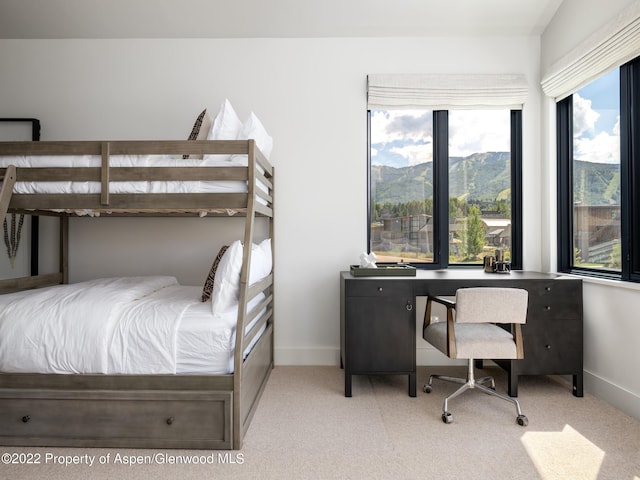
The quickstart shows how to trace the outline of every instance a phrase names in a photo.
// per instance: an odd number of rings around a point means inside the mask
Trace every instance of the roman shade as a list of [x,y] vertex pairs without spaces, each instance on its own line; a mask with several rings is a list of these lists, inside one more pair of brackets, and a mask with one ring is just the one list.
[[431,109],[435,110],[462,109],[490,109],[497,108],[522,109],[528,93],[528,84],[525,76],[516,74],[368,74],[367,97],[368,109]]
[[630,6],[623,10],[614,18],[549,68],[544,75],[541,83],[543,91],[547,96],[560,100],[566,97],[603,74],[631,60],[640,54],[640,1],[634,1]]

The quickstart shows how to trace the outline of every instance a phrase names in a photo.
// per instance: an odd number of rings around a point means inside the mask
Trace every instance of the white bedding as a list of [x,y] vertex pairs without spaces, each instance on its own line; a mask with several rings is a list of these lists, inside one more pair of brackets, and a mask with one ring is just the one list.
[[[174,277],[165,276],[102,279],[71,285],[64,285],[0,296],[0,372],[140,374],[181,373],[204,374],[230,373],[233,369],[233,357],[237,308],[214,320],[210,303],[202,303],[199,298],[202,288],[181,286]],[[249,310],[263,298],[259,296],[251,301]]]
[[[235,326],[237,319],[237,307],[229,309],[222,314],[212,316],[211,302],[198,302],[190,305],[184,313],[177,337],[176,354],[176,373],[187,374],[224,374],[233,372],[233,368],[235,344]],[[186,295],[200,298],[202,289],[198,287],[181,287]],[[248,302],[248,311],[252,312],[256,305],[263,301],[266,296],[261,293]],[[249,353],[266,328],[264,324],[261,329],[249,345],[245,346],[244,357]],[[266,310],[262,310],[253,321],[245,326],[245,332],[248,332]]]
[[[245,181],[138,181],[134,182],[109,182],[109,193],[115,194],[130,193],[243,193],[247,191],[247,185]],[[216,167],[238,167],[247,166],[246,155],[243,159],[231,160],[215,160],[216,155],[212,155],[213,160],[187,159],[174,155],[115,155],[110,157],[110,167],[195,167],[199,166]],[[93,155],[63,156],[43,156],[0,156],[0,168],[5,168],[10,165],[22,167],[101,167],[101,157]],[[47,193],[100,193],[101,182],[15,182],[14,193],[20,194]]]

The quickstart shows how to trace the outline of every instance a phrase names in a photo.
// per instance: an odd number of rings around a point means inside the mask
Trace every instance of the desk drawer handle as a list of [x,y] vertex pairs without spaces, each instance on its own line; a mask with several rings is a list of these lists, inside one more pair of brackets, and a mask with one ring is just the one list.
[[552,345],[548,344],[546,345],[545,346],[545,347],[547,350],[551,350],[551,346]]
[[28,423],[30,420],[30,415],[26,415],[22,417],[22,422],[24,423]]
[[551,309],[551,306],[549,305],[548,305],[543,308],[548,311],[552,310]]
[[174,422],[174,418],[172,417],[170,417],[166,419],[166,424],[168,425],[172,425]]
[[382,287],[378,287],[378,292],[383,292],[383,288]]
[[407,311],[412,311],[413,307],[412,303],[409,301],[407,301],[406,307]]

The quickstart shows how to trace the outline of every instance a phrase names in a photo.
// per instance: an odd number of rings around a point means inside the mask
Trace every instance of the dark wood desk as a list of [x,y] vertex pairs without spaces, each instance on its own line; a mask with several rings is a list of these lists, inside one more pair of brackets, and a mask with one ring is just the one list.
[[345,396],[352,396],[352,374],[399,374],[409,376],[409,396],[416,396],[416,335],[415,300],[417,296],[441,295],[454,295],[458,288],[477,286],[514,287],[526,289],[529,293],[528,322],[522,327],[525,359],[495,361],[508,372],[508,394],[517,397],[518,375],[573,375],[573,395],[583,397],[583,335],[582,280],[543,273],[514,271],[509,274],[487,274],[481,269],[452,268],[444,270],[418,270],[416,277],[354,277],[348,272],[340,272],[341,313],[341,366],[345,371]]

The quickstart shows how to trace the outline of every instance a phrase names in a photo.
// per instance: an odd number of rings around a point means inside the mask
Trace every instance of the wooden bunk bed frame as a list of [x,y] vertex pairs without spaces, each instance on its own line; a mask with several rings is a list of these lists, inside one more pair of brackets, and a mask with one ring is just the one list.
[[[255,315],[247,314],[247,302],[263,291],[267,297],[253,312],[267,309],[256,326],[244,335],[236,335],[233,373],[224,375],[152,375],[32,374],[0,373],[0,445],[211,449],[240,449],[273,366],[273,273],[254,285],[248,283],[252,248],[244,248],[236,332],[242,332]],[[89,209],[103,216],[230,216],[245,216],[243,245],[252,245],[256,218],[265,216],[273,243],[273,167],[257,147],[254,140],[230,141],[4,142],[0,142],[0,155],[98,155],[102,159],[100,167],[42,168],[0,168],[3,183],[0,192],[0,219],[8,212],[60,216],[60,272],[0,281],[0,294],[68,282],[68,224],[75,211]],[[211,181],[226,180],[247,182],[247,193],[193,193],[109,194],[110,181]],[[248,167],[110,167],[110,156],[121,155],[203,155],[210,154],[247,155]],[[101,183],[100,194],[12,194],[15,181],[96,181]],[[242,353],[265,323],[267,328],[246,358]],[[259,182],[268,189],[256,187]]]

